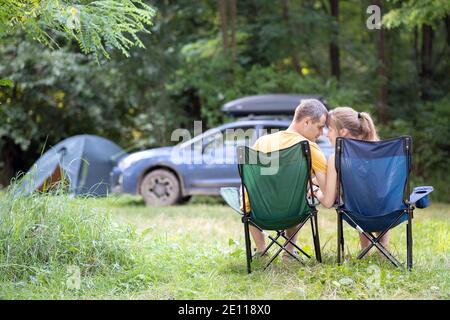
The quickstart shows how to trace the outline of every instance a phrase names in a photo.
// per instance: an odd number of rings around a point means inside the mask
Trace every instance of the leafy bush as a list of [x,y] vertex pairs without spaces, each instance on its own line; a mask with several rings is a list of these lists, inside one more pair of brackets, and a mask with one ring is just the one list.
[[220,124],[223,120],[223,114],[220,109],[223,104],[231,100],[244,96],[271,93],[317,94],[323,96],[331,108],[341,105],[348,105],[363,110],[371,109],[370,96],[369,92],[352,84],[348,86],[341,85],[333,78],[325,80],[316,75],[308,75],[301,78],[296,71],[275,65],[266,66],[254,65],[247,71],[240,64],[235,64],[218,54],[215,58],[194,60],[183,69],[179,70],[178,79],[174,86],[174,93],[179,92],[186,88],[194,88],[201,104],[201,118],[207,122],[208,127]]
[[450,98],[447,97],[440,100],[426,103],[417,109],[420,111],[420,116],[415,117],[410,121],[402,119],[398,119],[381,128],[381,133],[382,137],[387,138],[405,134],[413,136],[413,181],[415,185],[432,185],[436,188],[431,197],[437,200],[448,202],[450,198],[450,193],[448,187],[450,180],[448,173],[448,169],[450,165],[449,150],[450,152],[450,132],[448,129],[448,122],[450,118]]
[[51,47],[58,47],[57,39],[53,33],[59,31],[67,38],[76,40],[84,53],[91,53],[98,55],[110,56],[107,51],[107,47],[114,47],[120,50],[124,55],[129,56],[129,49],[134,46],[145,47],[137,36],[138,32],[148,32],[145,25],[151,25],[156,10],[139,0],[112,1],[108,0],[96,1],[78,1],[74,3],[54,0],[42,1],[31,1],[12,0],[6,5],[2,5],[0,12],[0,37],[4,36],[13,30],[18,28],[22,29],[32,38]]

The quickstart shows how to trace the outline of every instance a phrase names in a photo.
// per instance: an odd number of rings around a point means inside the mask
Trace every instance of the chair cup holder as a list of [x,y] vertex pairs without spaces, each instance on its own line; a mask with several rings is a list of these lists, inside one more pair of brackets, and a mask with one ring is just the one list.
[[416,207],[421,209],[425,208],[429,206],[429,198],[430,197],[426,196],[422,198],[416,202]]
[[428,207],[430,202],[429,197],[428,195],[433,191],[433,187],[431,186],[420,186],[422,187],[418,187],[414,188],[413,192],[410,196],[410,202],[415,203],[416,208],[422,209]]

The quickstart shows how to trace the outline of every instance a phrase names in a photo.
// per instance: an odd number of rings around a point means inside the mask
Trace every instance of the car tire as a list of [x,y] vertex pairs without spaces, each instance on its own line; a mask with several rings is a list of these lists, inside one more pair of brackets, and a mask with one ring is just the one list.
[[180,205],[188,203],[192,197],[193,196],[188,195],[188,196],[183,197],[179,200],[178,204],[180,204]]
[[146,174],[140,185],[140,192],[146,204],[152,206],[168,206],[176,204],[181,200],[181,189],[180,184],[176,176],[170,171],[163,169],[156,169]]

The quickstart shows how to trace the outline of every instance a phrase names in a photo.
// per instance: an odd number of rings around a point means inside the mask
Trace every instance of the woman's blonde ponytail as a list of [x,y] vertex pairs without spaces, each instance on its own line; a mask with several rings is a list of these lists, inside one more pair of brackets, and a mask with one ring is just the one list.
[[374,141],[378,141],[379,139],[375,126],[372,119],[368,113],[364,112],[359,112],[358,117],[361,123],[361,139],[363,140]]

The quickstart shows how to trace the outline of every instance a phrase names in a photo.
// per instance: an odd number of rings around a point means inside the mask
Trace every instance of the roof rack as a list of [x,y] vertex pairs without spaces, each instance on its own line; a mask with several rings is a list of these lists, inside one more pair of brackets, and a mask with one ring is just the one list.
[[266,94],[262,95],[246,96],[229,102],[224,105],[221,110],[231,116],[252,116],[252,117],[265,115],[291,116],[295,113],[295,108],[299,105],[302,100],[309,99],[316,99],[326,104],[322,96],[318,95],[290,94]]
[[288,115],[278,114],[280,115],[275,114],[271,115],[258,115],[251,114],[244,116],[237,119],[238,121],[253,120],[292,120],[290,119],[293,118]]

